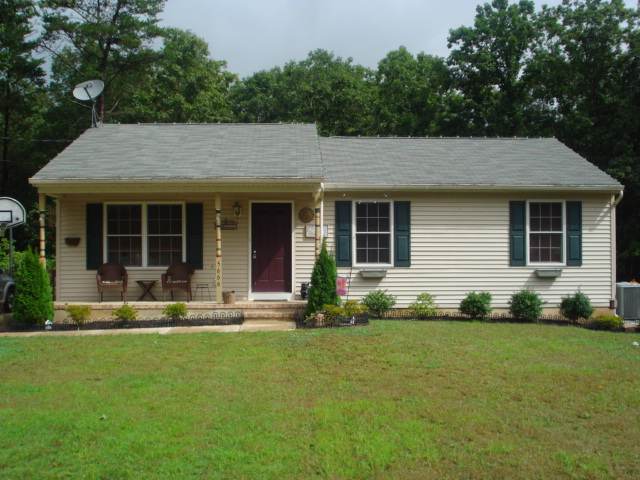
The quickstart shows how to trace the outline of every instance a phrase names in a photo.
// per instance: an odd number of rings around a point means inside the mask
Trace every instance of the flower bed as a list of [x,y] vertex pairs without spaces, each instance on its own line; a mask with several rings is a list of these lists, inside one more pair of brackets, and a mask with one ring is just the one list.
[[306,322],[304,316],[299,316],[296,320],[296,328],[302,329],[325,328],[335,328],[352,327],[368,325],[369,323],[369,316],[367,313],[363,313],[349,317],[338,317],[335,321],[328,323],[317,323],[313,324]]

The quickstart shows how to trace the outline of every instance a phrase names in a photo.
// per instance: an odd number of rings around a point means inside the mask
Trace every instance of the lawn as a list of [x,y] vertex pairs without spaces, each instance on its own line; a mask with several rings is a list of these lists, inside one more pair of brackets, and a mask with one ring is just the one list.
[[0,339],[0,478],[312,478],[640,478],[640,349],[631,345],[639,336],[592,331],[568,327],[467,322],[375,322],[365,328],[266,333],[158,335]]

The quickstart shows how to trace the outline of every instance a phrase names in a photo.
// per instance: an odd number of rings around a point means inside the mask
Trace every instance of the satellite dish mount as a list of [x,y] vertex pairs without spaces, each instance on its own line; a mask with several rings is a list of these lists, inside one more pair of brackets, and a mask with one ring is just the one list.
[[96,108],[96,100],[102,93],[104,89],[104,82],[100,80],[91,80],[83,82],[76,85],[73,91],[73,95],[77,100],[84,101],[92,101],[92,115],[91,126],[95,128],[98,126],[98,116]]

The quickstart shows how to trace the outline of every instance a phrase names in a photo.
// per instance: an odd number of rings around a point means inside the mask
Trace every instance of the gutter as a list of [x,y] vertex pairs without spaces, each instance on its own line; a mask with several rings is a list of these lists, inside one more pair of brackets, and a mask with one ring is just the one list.
[[617,205],[622,201],[624,195],[624,191],[622,188],[617,195],[612,195],[610,215],[610,230],[611,252],[611,288],[610,307],[612,310],[616,308],[617,304],[617,294],[616,290],[617,274],[617,246],[616,209]]
[[324,191],[373,191],[377,190],[422,192],[429,191],[564,191],[568,192],[577,191],[604,192],[620,192],[621,185],[612,186],[614,185],[505,185],[467,184],[445,185],[440,184],[420,185],[384,184],[359,184],[337,183],[327,183]]

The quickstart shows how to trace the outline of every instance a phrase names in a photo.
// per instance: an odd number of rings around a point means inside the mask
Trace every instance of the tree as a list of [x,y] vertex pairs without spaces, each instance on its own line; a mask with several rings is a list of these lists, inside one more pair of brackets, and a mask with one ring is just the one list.
[[459,122],[463,120],[456,110],[456,100],[459,100],[459,95],[452,91],[452,80],[448,67],[442,58],[421,53],[414,57],[405,47],[389,52],[379,63],[375,77],[377,90],[375,109],[375,132],[384,135],[415,136],[433,136],[452,133],[460,129]]
[[462,92],[471,122],[469,133],[475,135],[497,135],[506,136],[530,134],[538,130],[537,125],[527,122],[527,110],[531,103],[525,72],[532,45],[538,33],[535,21],[534,1],[523,0],[511,5],[508,0],[493,0],[476,8],[476,14],[473,27],[461,27],[451,30],[448,39],[449,48],[453,47],[448,60],[456,86]]
[[103,121],[112,115],[116,115],[120,105],[130,98],[132,90],[142,83],[147,70],[158,57],[152,47],[161,32],[158,15],[163,9],[165,0],[76,0],[72,2],[65,0],[42,0],[44,32],[40,44],[53,55],[52,68],[53,81],[52,89],[60,101],[67,97],[74,84],[94,77],[105,82],[105,90],[100,99],[100,117]]
[[39,262],[38,256],[33,250],[29,249],[22,256],[15,275],[16,283],[16,291],[13,314],[14,320],[20,324],[27,325],[43,324],[48,319],[53,319],[53,313],[52,290],[46,270]]
[[[13,143],[27,140],[37,123],[38,105],[38,88],[43,85],[44,73],[41,67],[43,60],[34,58],[32,54],[36,46],[32,33],[32,23],[38,13],[33,0],[16,0],[11,2],[0,2],[0,17],[2,21],[0,28],[0,117],[2,121],[2,147],[0,151],[0,195],[10,194],[7,190],[10,174],[10,167],[18,156],[20,145],[11,149]],[[15,152],[15,157],[10,155]]]
[[236,79],[235,75],[225,70],[226,62],[211,59],[207,42],[190,32],[172,28],[162,31],[163,46],[159,53],[159,58],[151,67],[148,81],[132,95],[130,111],[122,114],[120,118],[126,121],[128,116],[132,121],[183,122],[206,122],[229,121],[233,118],[229,103],[228,94],[231,83]]
[[238,83],[232,90],[232,98],[235,106],[236,118],[240,121],[316,122],[322,135],[346,135],[365,134],[371,130],[374,93],[373,72],[359,65],[354,65],[352,59],[344,59],[324,50],[314,50],[305,60],[298,62],[289,62],[282,68],[277,67],[267,72],[259,72]]
[[329,254],[326,247],[326,242],[323,242],[321,251],[315,263],[311,278],[311,287],[309,291],[307,306],[306,311],[306,315],[310,315],[321,311],[325,305],[338,305],[338,296],[336,292],[337,266],[334,259]]

